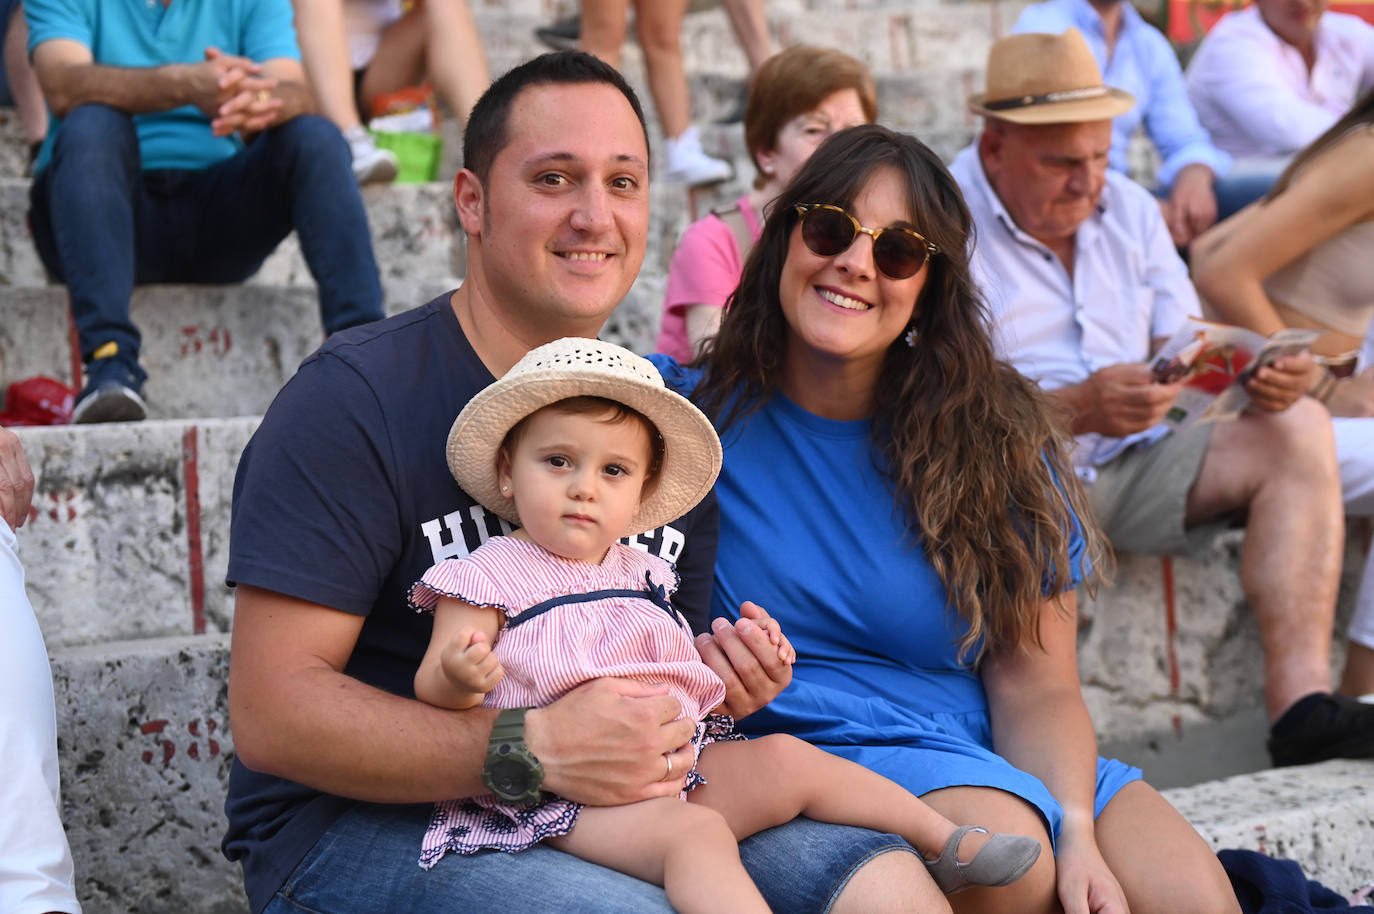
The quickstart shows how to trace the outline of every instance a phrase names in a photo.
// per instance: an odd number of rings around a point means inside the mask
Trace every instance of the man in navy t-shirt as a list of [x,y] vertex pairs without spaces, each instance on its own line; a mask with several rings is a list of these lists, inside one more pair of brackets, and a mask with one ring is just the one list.
[[[416,862],[433,801],[486,792],[481,776],[497,711],[484,707],[456,713],[414,701],[411,681],[429,639],[430,619],[406,609],[405,591],[432,563],[469,552],[506,526],[457,487],[446,466],[443,443],[462,405],[535,346],[563,336],[594,336],[635,279],[644,255],[648,223],[648,148],[639,103],[618,73],[588,55],[568,51],[533,60],[496,81],[470,116],[454,198],[468,241],[468,275],[461,289],[395,318],[337,334],[304,364],[274,402],[242,458],[235,486],[229,579],[237,585],[229,699],[237,754],[230,782],[225,853],[242,864],[253,911],[551,910],[668,911],[661,889],[541,846],[517,855],[450,856],[429,872]],[[581,802],[605,806],[676,794],[691,763],[692,726],[663,687],[606,678],[587,683],[550,705],[527,712],[521,739],[542,767],[542,788]],[[799,821],[746,841],[741,853],[772,904],[788,910],[863,910],[878,910],[878,894],[924,875],[911,854],[879,854],[883,849],[909,849],[888,835]],[[727,683],[726,711],[742,717],[773,698],[791,678],[763,631],[746,619],[698,636],[703,656]],[[706,625],[717,536],[713,495],[688,516],[630,541],[675,563],[683,581],[675,601],[698,631]]]

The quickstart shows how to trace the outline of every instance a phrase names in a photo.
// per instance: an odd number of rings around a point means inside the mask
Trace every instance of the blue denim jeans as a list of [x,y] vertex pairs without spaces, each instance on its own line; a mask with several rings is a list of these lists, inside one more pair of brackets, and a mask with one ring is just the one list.
[[107,106],[87,103],[72,110],[62,123],[49,165],[32,182],[30,222],[36,246],[48,271],[67,284],[84,360],[106,341],[118,342],[121,352],[137,355],[140,337],[129,316],[129,302],[135,283],[234,283],[250,277],[293,228],[298,232],[304,257],[317,283],[324,330],[329,333],[383,317],[380,282],[363,204],[351,171],[350,152],[339,131],[328,120],[312,115],[300,116],[270,130],[233,157],[202,170],[143,170],[132,116]]
[[[362,804],[343,816],[319,841],[265,908],[264,914],[342,914],[354,912],[461,912],[465,914],[495,914],[596,911],[600,914],[671,914],[663,889],[541,845],[513,855],[489,850],[471,856],[447,855],[431,870],[421,870],[417,860],[432,805],[396,806]],[[799,914],[828,911],[846,882],[862,864],[887,851],[915,852],[902,838],[866,830],[799,819],[744,840],[740,845],[742,860],[773,910]]]

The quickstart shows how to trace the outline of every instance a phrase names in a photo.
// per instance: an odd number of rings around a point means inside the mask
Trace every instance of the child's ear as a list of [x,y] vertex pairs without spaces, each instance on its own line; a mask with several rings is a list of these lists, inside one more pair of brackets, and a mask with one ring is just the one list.
[[506,450],[502,447],[497,454],[497,476],[498,488],[503,496],[510,497],[513,490],[513,478],[509,456]]

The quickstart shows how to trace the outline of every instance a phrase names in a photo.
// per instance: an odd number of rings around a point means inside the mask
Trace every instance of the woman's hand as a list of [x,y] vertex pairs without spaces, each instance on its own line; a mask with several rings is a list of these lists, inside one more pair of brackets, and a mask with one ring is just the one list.
[[1057,892],[1066,914],[1130,914],[1123,891],[1105,862],[1091,834],[1073,836],[1067,826],[1060,834],[1056,856]]
[[696,646],[703,660],[724,682],[727,695],[718,710],[738,720],[766,705],[790,683],[795,652],[776,621],[763,609],[756,604],[747,601],[741,605],[741,617],[733,626],[723,618],[713,620],[711,633],[697,635]]
[[1255,406],[1266,411],[1277,412],[1286,409],[1308,392],[1312,385],[1313,374],[1317,367],[1310,353],[1304,352],[1299,354],[1282,356],[1270,364],[1259,367],[1245,386]]

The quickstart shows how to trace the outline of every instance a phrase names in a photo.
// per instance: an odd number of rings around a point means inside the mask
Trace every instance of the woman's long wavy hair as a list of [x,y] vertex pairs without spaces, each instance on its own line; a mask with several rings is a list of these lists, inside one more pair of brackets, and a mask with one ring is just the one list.
[[779,282],[797,220],[795,203],[828,203],[849,209],[877,169],[893,168],[905,179],[912,225],[940,248],[927,265],[928,274],[913,316],[914,349],[900,336],[889,346],[873,401],[872,440],[912,533],[944,584],[949,600],[969,626],[959,643],[960,656],[1040,644],[1039,613],[1047,594],[1058,594],[1072,587],[1070,545],[1076,529],[1086,538],[1088,568],[1102,570],[1110,562],[1069,459],[1067,437],[1038,388],[993,353],[986,308],[969,271],[971,218],[958,186],[936,155],[915,138],[873,124],[838,132],[823,143],[774,204],[717,334],[697,362],[705,369],[697,400],[724,431],[759,407],[782,383],[788,330],[779,296]]

